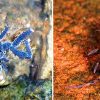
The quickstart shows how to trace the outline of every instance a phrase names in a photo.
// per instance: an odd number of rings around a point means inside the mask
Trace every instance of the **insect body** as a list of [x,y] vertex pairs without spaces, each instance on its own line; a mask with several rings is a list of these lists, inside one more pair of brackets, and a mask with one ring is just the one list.
[[[91,51],[88,53],[88,56],[92,56],[96,54],[100,54],[100,49],[95,49]],[[93,71],[95,74],[98,69],[99,65],[100,62],[99,61],[97,62],[96,63]]]
[[[28,29],[17,37],[14,41],[10,42],[11,41],[2,41],[3,37],[7,34],[9,28],[6,26],[4,30],[1,32],[0,37],[0,72],[1,74],[2,70],[5,70],[7,73],[7,67],[6,63],[9,62],[9,59],[8,59],[6,54],[8,50],[12,51],[13,54],[17,56],[21,59],[32,59],[32,54],[30,44],[30,40],[26,38],[28,37],[28,36],[32,34],[33,30],[30,28]],[[26,51],[19,50],[18,48],[22,42],[25,44]],[[0,75],[0,80],[1,82],[2,78]]]

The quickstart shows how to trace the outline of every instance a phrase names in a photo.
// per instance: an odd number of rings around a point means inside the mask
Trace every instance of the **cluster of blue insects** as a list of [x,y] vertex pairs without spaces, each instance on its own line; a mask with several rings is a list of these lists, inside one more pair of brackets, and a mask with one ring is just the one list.
[[[12,51],[13,54],[17,56],[21,59],[32,59],[32,53],[30,45],[30,39],[26,38],[33,33],[33,30],[30,28],[26,30],[26,31],[22,33],[16,38],[12,42],[10,41],[2,41],[2,40],[7,33],[9,29],[9,27],[7,26],[5,26],[5,29],[1,32],[0,37],[0,72],[4,69],[6,69],[7,72],[7,62],[9,62],[9,59],[7,57],[7,55],[6,55],[9,50]],[[24,43],[26,50],[24,51],[23,49],[23,51],[18,49],[18,48],[22,42]]]

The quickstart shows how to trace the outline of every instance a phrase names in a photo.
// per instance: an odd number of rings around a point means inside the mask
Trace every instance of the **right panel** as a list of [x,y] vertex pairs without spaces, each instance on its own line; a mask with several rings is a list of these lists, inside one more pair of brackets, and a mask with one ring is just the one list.
[[100,56],[100,0],[54,0],[54,99],[57,100],[99,100],[100,94],[100,66],[99,62]]

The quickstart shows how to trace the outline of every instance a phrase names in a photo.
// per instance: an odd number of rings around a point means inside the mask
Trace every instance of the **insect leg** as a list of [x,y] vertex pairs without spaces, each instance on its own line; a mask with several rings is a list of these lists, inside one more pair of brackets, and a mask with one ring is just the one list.
[[15,47],[19,45],[24,39],[26,39],[27,36],[32,35],[30,34],[34,31],[32,29],[28,29],[28,30],[19,35],[13,42],[12,45]]
[[6,57],[2,57],[1,59],[0,57],[0,61],[8,62],[9,61]]
[[27,53],[23,51],[19,50],[16,48],[12,46],[11,45],[10,49],[15,55],[22,59],[27,58]]
[[9,26],[5,26],[5,29],[1,32],[0,37],[1,40],[7,33],[9,28],[7,27]]
[[9,49],[11,45],[11,42],[7,41],[8,42],[3,42],[3,46],[2,44],[3,48],[4,51],[10,50]]
[[93,56],[91,55],[99,54],[100,52],[100,50],[99,49],[95,49],[91,51],[88,53],[88,56]]
[[94,68],[93,72],[96,73],[97,70],[99,66],[99,62],[97,62]]
[[26,47],[27,59],[32,59],[32,53],[30,45],[30,39],[26,40],[24,40],[24,43]]

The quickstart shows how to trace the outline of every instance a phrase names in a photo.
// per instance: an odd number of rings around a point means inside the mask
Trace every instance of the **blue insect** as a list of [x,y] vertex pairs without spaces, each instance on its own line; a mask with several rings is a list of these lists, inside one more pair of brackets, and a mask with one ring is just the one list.
[[[2,41],[3,38],[7,33],[9,29],[9,28],[7,25],[4,30],[1,32],[0,37],[0,71],[1,73],[2,69],[7,69],[7,67],[6,63],[10,61],[9,60],[6,55],[6,54],[9,50],[12,51],[13,54],[17,56],[21,59],[32,59],[32,53],[30,45],[30,41],[29,38],[26,38],[33,33],[33,30],[30,28],[28,29],[17,37],[14,41],[10,42],[11,41]],[[24,51],[18,50],[18,48],[22,42],[25,44],[26,50]]]

